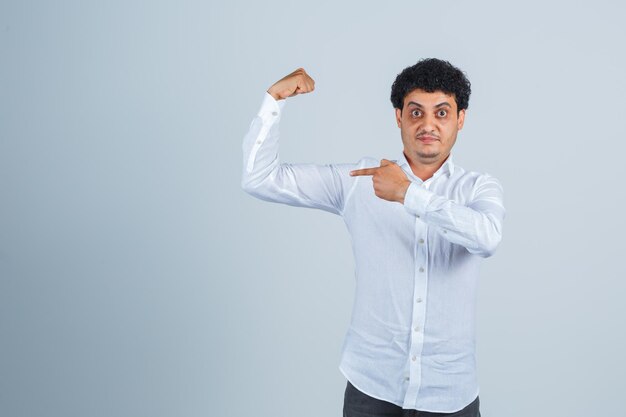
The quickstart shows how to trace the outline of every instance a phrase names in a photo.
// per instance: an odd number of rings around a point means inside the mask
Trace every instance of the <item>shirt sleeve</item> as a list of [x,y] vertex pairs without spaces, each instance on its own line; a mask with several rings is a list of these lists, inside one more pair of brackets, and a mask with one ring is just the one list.
[[502,237],[502,227],[505,216],[505,209],[503,203],[503,188],[500,182],[494,177],[485,173],[480,176],[474,185],[473,196],[466,205],[457,203],[422,187],[413,181],[408,188],[405,196],[404,205],[406,210],[440,231],[442,236],[451,242],[464,246],[469,252],[486,258],[493,255]]
[[262,200],[302,207],[316,208],[342,216],[347,197],[355,183],[355,179],[349,175],[350,170],[358,168],[358,164],[351,163],[341,164],[283,163],[279,159],[279,123],[286,100],[276,100],[266,92],[259,110],[243,140],[243,168],[241,185],[245,192]]

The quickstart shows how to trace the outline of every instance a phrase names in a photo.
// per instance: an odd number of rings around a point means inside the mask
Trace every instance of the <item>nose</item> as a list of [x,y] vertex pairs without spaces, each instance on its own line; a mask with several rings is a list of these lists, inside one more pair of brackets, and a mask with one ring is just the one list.
[[436,130],[436,121],[435,117],[429,114],[426,114],[422,119],[421,129],[420,130],[421,134],[434,134]]

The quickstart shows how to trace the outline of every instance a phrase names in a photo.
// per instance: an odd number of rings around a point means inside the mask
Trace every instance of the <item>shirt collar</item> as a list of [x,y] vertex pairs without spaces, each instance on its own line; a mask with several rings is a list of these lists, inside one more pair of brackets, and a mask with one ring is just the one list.
[[[432,176],[437,176],[444,172],[449,174],[449,178],[454,172],[454,167],[453,156],[451,152],[448,157],[444,162],[440,168]],[[400,151],[399,155],[396,161],[399,166],[406,166],[409,172],[413,173],[412,172],[403,151]]]

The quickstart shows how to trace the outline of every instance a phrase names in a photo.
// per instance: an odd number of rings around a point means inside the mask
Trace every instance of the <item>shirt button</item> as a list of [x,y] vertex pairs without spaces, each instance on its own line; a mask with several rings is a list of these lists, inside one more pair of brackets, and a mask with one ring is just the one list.
[[256,142],[257,144],[261,144],[262,142],[262,140],[257,140]]
[[419,326],[415,326],[414,329],[414,331],[417,331],[415,332],[419,331]]
[[420,215],[416,215],[417,218],[420,218]]
[[405,377],[405,380],[408,381],[410,379],[407,375],[407,377]]
[[421,303],[422,301],[422,299],[421,298],[417,298],[416,301],[417,303]]
[[277,116],[278,113],[275,111],[274,110],[271,114],[274,116]]
[[447,234],[447,230],[443,230],[444,235],[446,232]]
[[419,239],[419,243],[422,244],[424,243],[424,240],[423,239]]
[[419,272],[424,272],[424,268],[422,267],[420,267],[419,270]]
[[416,356],[413,356],[412,359],[414,361],[416,361],[417,357],[416,359]]

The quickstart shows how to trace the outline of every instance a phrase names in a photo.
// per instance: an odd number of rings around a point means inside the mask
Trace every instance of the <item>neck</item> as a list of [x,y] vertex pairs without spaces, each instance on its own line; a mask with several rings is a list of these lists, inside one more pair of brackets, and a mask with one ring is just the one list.
[[425,181],[431,177],[443,164],[449,157],[450,153],[443,158],[437,161],[433,161],[432,163],[425,163],[416,159],[414,159],[410,156],[407,156],[405,151],[404,154],[411,169],[414,174],[423,181]]

